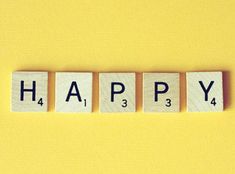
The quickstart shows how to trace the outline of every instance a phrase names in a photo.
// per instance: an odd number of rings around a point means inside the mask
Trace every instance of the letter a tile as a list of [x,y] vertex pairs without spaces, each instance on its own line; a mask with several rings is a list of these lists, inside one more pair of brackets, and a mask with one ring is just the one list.
[[143,98],[143,102],[144,112],[179,112],[180,105],[179,104],[180,97],[179,80],[179,73],[144,73],[143,76],[143,94],[144,94]]
[[48,86],[48,73],[46,72],[26,72],[20,71],[18,72],[13,72],[12,77],[12,101],[11,108],[12,112],[46,112],[48,108],[47,104]]
[[100,103],[100,112],[135,112],[136,108],[135,89],[136,82],[135,77],[135,73],[100,73],[99,76],[99,83]]
[[56,75],[56,112],[69,112],[73,113],[86,112],[92,112],[92,73],[88,72],[89,73],[73,72],[57,72]]
[[223,111],[223,87],[222,72],[188,72],[186,76],[187,76],[187,108],[188,112],[219,112]]

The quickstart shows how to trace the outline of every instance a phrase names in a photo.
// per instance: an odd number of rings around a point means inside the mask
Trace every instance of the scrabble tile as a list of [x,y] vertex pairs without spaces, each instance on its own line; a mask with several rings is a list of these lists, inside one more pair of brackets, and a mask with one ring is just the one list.
[[21,71],[17,72],[13,72],[12,77],[12,99],[11,108],[12,112],[46,112],[48,108],[48,103],[47,99],[48,93],[48,73],[46,72],[26,72]]
[[222,72],[189,72],[186,74],[187,80],[187,110],[190,112],[218,112],[223,111],[223,87]]
[[86,73],[66,72],[57,72],[56,75],[56,102],[55,109],[56,107],[56,112],[70,112],[74,113],[83,112],[92,112],[92,73]]
[[99,84],[100,104],[100,112],[135,112],[136,108],[136,103],[135,94],[136,96],[135,90],[136,82],[135,77],[135,73],[100,73],[99,76]]
[[179,73],[144,73],[143,76],[143,108],[144,112],[179,112],[180,108],[180,92],[179,85],[180,87],[179,77]]

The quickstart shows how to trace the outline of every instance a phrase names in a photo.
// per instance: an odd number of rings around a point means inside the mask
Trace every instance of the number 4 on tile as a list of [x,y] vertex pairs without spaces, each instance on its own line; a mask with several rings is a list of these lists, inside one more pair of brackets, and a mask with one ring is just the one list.
[[47,101],[48,81],[48,73],[46,72],[14,72],[12,75],[12,104],[11,108],[13,112],[46,112],[47,110]]
[[222,72],[191,72],[187,73],[187,108],[189,112],[218,112],[223,111],[223,87]]

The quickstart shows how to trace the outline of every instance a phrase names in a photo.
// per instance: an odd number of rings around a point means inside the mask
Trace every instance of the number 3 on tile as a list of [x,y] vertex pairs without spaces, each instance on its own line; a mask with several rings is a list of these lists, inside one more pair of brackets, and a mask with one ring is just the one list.
[[165,106],[167,107],[171,107],[171,99],[167,98],[169,99],[166,99],[166,103]]
[[127,107],[127,101],[128,100],[124,99],[121,101],[123,102],[122,105],[123,108]]

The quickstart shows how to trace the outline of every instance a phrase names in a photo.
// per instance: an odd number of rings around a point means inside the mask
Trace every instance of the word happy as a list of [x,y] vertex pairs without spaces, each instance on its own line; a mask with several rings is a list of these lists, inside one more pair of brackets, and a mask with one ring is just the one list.
[[[93,74],[90,72],[55,72],[55,111],[58,112],[71,113],[92,112],[92,98]],[[105,113],[130,112],[136,112],[136,84],[136,77],[135,73],[99,73],[99,102],[100,112]],[[20,71],[12,73],[12,99],[11,106],[12,112],[47,112],[48,108],[48,72],[31,72]],[[187,112],[219,112],[223,111],[223,85],[222,72],[186,72],[187,100]],[[143,112],[180,112],[180,73],[143,73]]]

